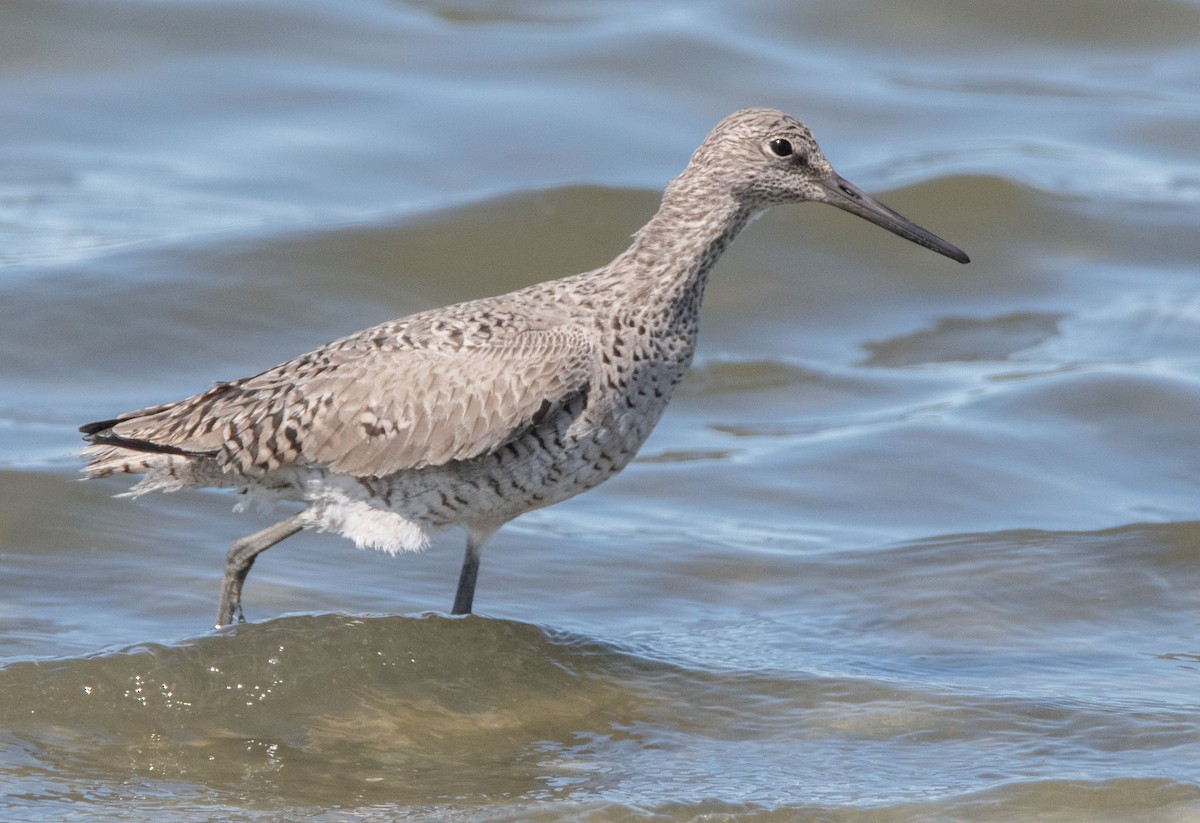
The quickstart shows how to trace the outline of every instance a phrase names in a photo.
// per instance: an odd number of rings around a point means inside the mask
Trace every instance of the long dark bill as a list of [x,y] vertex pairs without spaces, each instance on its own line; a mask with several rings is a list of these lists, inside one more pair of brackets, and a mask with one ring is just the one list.
[[969,262],[969,257],[960,249],[914,223],[888,207],[836,174],[820,184],[828,195],[824,202],[861,217],[904,238],[965,264]]

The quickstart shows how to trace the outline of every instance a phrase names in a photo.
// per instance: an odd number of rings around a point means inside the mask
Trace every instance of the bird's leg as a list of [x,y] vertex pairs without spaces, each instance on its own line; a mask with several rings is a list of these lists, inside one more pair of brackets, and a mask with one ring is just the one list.
[[451,615],[471,614],[476,581],[478,574],[481,550],[486,542],[502,524],[497,523],[475,524],[468,527],[466,549]]
[[453,615],[471,614],[475,586],[478,573],[481,547],[473,545],[469,539],[461,569],[453,607],[451,613]]
[[298,514],[285,520],[235,541],[228,549],[215,627],[219,628],[232,623],[236,615],[237,622],[244,622],[241,604],[241,593],[244,581],[257,556],[270,547],[303,529],[302,515]]

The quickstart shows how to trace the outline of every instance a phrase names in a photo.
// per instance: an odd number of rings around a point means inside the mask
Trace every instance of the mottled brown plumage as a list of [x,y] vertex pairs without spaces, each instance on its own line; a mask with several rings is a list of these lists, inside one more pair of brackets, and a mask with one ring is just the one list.
[[304,504],[303,512],[230,547],[217,624],[240,617],[240,585],[258,553],[303,527],[337,531],[359,544],[393,551],[422,549],[430,529],[462,524],[468,531],[468,548],[453,612],[470,612],[480,547],[497,528],[520,514],[573,496],[602,482],[626,466],[656,424],[693,357],[701,299],[709,272],[724,249],[756,213],[781,202],[824,201],[876,222],[899,235],[965,263],[965,254],[878,203],[835,174],[803,124],[773,109],[747,109],[720,122],[665,192],[660,209],[634,237],[631,247],[604,268],[508,293],[413,315],[353,334],[253,377],[220,384],[194,397],[85,426],[89,478],[127,472],[145,475],[130,493],[204,486],[236,487]]

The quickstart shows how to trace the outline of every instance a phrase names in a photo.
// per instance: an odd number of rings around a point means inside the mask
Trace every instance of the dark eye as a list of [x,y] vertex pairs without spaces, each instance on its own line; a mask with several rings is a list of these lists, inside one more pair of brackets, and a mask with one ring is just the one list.
[[779,157],[786,157],[791,155],[793,151],[792,143],[784,138],[775,138],[770,141],[768,145],[773,154]]

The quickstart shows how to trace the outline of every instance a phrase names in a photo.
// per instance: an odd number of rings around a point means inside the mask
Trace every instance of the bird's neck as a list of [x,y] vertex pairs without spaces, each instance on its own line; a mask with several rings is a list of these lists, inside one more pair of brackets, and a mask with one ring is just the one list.
[[728,193],[715,191],[697,183],[686,172],[668,186],[658,211],[634,236],[633,244],[610,265],[610,271],[628,273],[628,293],[624,299],[646,309],[662,311],[670,320],[694,323],[711,269],[729,244],[748,223],[754,214]]

